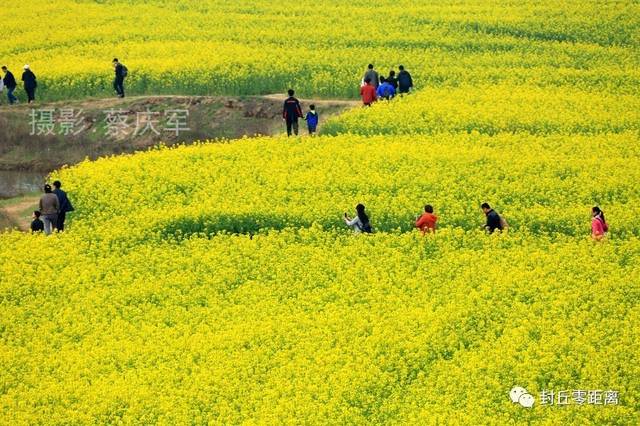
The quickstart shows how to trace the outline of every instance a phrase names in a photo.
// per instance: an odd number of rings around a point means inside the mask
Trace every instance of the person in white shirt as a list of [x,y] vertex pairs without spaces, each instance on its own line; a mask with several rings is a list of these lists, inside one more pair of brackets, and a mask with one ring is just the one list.
[[372,233],[372,229],[370,223],[369,218],[365,212],[365,206],[362,204],[358,204],[356,207],[356,212],[357,214],[352,220],[345,211],[343,219],[348,226],[352,227],[356,233]]

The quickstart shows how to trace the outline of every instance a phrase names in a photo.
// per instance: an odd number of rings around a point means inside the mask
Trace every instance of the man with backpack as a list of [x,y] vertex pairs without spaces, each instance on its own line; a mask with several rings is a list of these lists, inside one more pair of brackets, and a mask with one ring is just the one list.
[[482,209],[486,217],[486,223],[484,227],[488,234],[492,234],[496,229],[502,231],[507,229],[508,225],[504,219],[494,210],[490,206],[489,204],[485,202],[481,206]]
[[122,64],[121,64],[117,58],[113,58],[113,63],[115,71],[115,79],[113,85],[118,97],[123,98],[125,97],[124,88],[124,80],[126,76],[127,78],[128,73],[128,69]]

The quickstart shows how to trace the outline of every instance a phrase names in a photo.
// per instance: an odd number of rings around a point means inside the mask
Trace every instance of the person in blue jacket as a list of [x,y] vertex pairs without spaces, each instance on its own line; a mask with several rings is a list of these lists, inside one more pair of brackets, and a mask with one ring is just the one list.
[[311,104],[313,105],[309,105],[310,111],[307,112],[305,119],[307,123],[309,135],[312,136],[316,133],[317,126],[319,121],[319,117],[318,114],[315,109],[315,105]]
[[389,83],[386,79],[382,78],[381,79],[381,83],[376,92],[376,94],[378,98],[379,99],[383,98],[388,100],[394,97],[396,92],[395,89],[392,84]]

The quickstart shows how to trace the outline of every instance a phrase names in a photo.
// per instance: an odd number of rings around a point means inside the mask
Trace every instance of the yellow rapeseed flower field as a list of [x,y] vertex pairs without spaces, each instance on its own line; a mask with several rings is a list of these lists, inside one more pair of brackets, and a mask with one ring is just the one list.
[[188,1],[132,0],[91,1],[87,0],[30,0],[24,11],[5,7],[0,12],[3,27],[0,60],[16,72],[27,62],[40,78],[39,96],[54,99],[111,94],[112,60],[116,56],[129,67],[128,93],[238,94],[283,93],[289,86],[316,96],[356,97],[360,79],[367,64],[373,62],[383,74],[403,63],[412,72],[421,86],[450,87],[465,83],[528,83],[543,87],[574,86],[589,90],[602,89],[636,93],[640,78],[637,48],[640,38],[637,18],[640,8],[637,2],[623,0],[597,3],[581,0],[566,2],[550,1],[475,0],[427,2],[408,0],[356,1],[320,0],[311,4],[300,2],[281,3],[268,0],[233,1],[213,0]]
[[[54,172],[75,205],[67,231],[49,237],[12,232],[0,233],[0,424],[601,424],[634,425],[640,423],[640,226],[638,3],[474,1],[410,2],[323,1],[286,5],[269,1],[46,1],[32,0],[34,16],[9,17],[6,7],[0,11],[5,34],[0,57],[13,63],[31,62],[50,99],[104,94],[108,89],[112,56],[121,57],[131,71],[131,88],[139,93],[276,93],[292,85],[304,93],[355,98],[363,67],[369,62],[389,67],[404,63],[414,74],[417,91],[405,97],[350,111],[326,124],[325,135],[314,138],[267,137],[212,141],[90,161]],[[360,202],[366,205],[375,233],[355,236],[341,219]],[[509,233],[485,235],[480,203],[488,201],[510,222]],[[440,217],[438,233],[424,237],[412,224],[428,202]],[[603,242],[590,239],[590,208],[601,205],[611,226]],[[513,386],[524,386],[536,399],[530,410],[508,398]],[[591,398],[580,404],[573,393],[616,392],[618,400]],[[554,404],[544,404],[541,393],[554,391]],[[557,405],[562,392],[570,393],[569,404]]]

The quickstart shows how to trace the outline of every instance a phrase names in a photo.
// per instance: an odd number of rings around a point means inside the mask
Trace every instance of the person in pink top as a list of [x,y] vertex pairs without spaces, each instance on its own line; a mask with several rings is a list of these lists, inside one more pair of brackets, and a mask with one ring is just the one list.
[[604,214],[601,209],[597,206],[592,208],[592,219],[591,224],[592,234],[592,238],[599,241],[603,239],[605,235],[608,230],[608,225],[605,219]]

